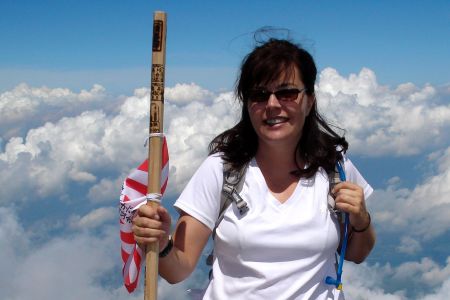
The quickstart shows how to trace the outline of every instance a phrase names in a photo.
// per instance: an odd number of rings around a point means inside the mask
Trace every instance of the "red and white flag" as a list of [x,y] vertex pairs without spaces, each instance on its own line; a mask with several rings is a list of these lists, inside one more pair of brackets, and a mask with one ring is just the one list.
[[[132,218],[136,209],[146,203],[146,199],[148,178],[148,160],[145,160],[142,164],[127,177],[123,185],[120,200],[120,227],[121,249],[121,253],[123,264],[122,273],[125,287],[131,294],[136,288],[138,283],[143,255],[142,249],[135,242],[131,228],[132,226]],[[166,139],[164,138],[162,153],[161,191],[161,194],[164,194],[168,182],[169,164],[169,159]]]

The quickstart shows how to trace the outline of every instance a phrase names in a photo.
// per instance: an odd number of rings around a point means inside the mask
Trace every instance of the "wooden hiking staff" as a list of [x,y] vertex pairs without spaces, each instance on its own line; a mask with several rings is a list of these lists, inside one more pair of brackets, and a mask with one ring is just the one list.
[[[154,11],[152,53],[151,90],[149,136],[148,169],[147,204],[155,208],[159,206],[161,190],[161,170],[162,166],[163,128],[164,96],[165,63],[166,45],[166,13],[161,11]],[[146,246],[145,274],[144,300],[157,300],[158,269],[159,249],[159,242],[155,242]]]

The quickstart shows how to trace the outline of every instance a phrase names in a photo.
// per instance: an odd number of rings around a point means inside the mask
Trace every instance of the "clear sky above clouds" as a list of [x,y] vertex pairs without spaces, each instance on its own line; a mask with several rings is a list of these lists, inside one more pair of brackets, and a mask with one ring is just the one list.
[[37,85],[53,85],[61,83],[66,86],[79,89],[95,82],[117,92],[131,91],[137,86],[147,86],[150,49],[152,14],[155,9],[168,11],[168,38],[167,61],[169,84],[192,80],[210,89],[231,88],[241,57],[252,47],[252,32],[264,26],[272,26],[289,29],[292,36],[305,44],[313,53],[320,69],[327,67],[335,68],[345,75],[367,67],[376,72],[382,84],[397,84],[403,82],[445,84],[450,76],[450,63],[448,57],[450,50],[450,41],[449,1],[437,0],[432,2],[414,1],[252,1],[83,1],[70,0],[58,1],[17,1],[5,0],[0,3],[2,14],[0,21],[0,89],[10,88],[24,80]]
[[[418,299],[433,300],[450,298],[450,75],[450,1],[87,1],[83,0],[27,1],[1,0],[0,5],[0,231],[0,299],[142,299],[142,287],[133,295],[128,296],[121,282],[121,264],[118,234],[118,198],[124,177],[145,158],[147,151],[142,145],[147,133],[152,24],[153,11],[162,9],[168,13],[165,128],[169,146],[171,166],[165,205],[170,207],[194,171],[207,155],[207,146],[212,137],[235,123],[239,113],[232,91],[240,60],[254,45],[253,31],[266,26],[289,29],[276,31],[277,37],[293,37],[314,54],[319,70],[316,93],[320,109],[328,120],[345,129],[350,145],[349,156],[376,190],[368,203],[378,234],[378,242],[371,256],[361,265],[346,263],[344,267],[344,289],[349,299],[392,300]],[[204,286],[207,274],[202,265],[187,282],[173,286],[160,282],[161,299],[183,299],[186,288]]]

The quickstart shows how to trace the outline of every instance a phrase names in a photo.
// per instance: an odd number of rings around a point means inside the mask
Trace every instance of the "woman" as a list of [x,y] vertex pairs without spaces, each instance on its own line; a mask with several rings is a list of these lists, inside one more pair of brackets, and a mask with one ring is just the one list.
[[342,239],[341,228],[333,213],[326,207],[329,190],[329,176],[334,170],[336,161],[343,160],[348,181],[337,184],[331,192],[335,195],[335,208],[350,214],[350,237],[345,258],[356,263],[362,262],[374,246],[375,236],[365,204],[365,199],[372,193],[372,189],[349,160],[343,154],[348,146],[344,138],[337,135],[318,114],[314,88],[317,72],[314,60],[308,52],[289,41],[272,39],[253,50],[243,61],[235,92],[242,103],[242,116],[238,124],[215,138],[210,145],[210,155],[198,169],[175,204],[180,213],[173,238],[173,249],[169,244],[170,215],[162,206],[156,210],[142,205],[133,221],[133,232],[138,243],[145,244],[159,240],[162,253],[159,263],[159,274],[172,284],[182,281],[193,271],[218,218],[223,178],[223,161],[230,162],[236,169],[248,164],[241,196],[248,203],[249,211],[242,217],[232,205],[228,208],[217,229],[214,248],[213,276],[203,299],[344,299],[342,293],[324,282],[325,276],[335,276],[335,253]]

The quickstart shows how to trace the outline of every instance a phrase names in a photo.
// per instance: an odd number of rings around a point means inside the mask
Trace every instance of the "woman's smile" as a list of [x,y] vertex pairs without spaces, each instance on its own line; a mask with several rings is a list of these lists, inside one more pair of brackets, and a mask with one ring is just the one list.
[[273,127],[273,126],[288,122],[289,120],[289,118],[285,117],[277,116],[279,117],[274,117],[265,119],[263,122],[267,125],[271,127]]

